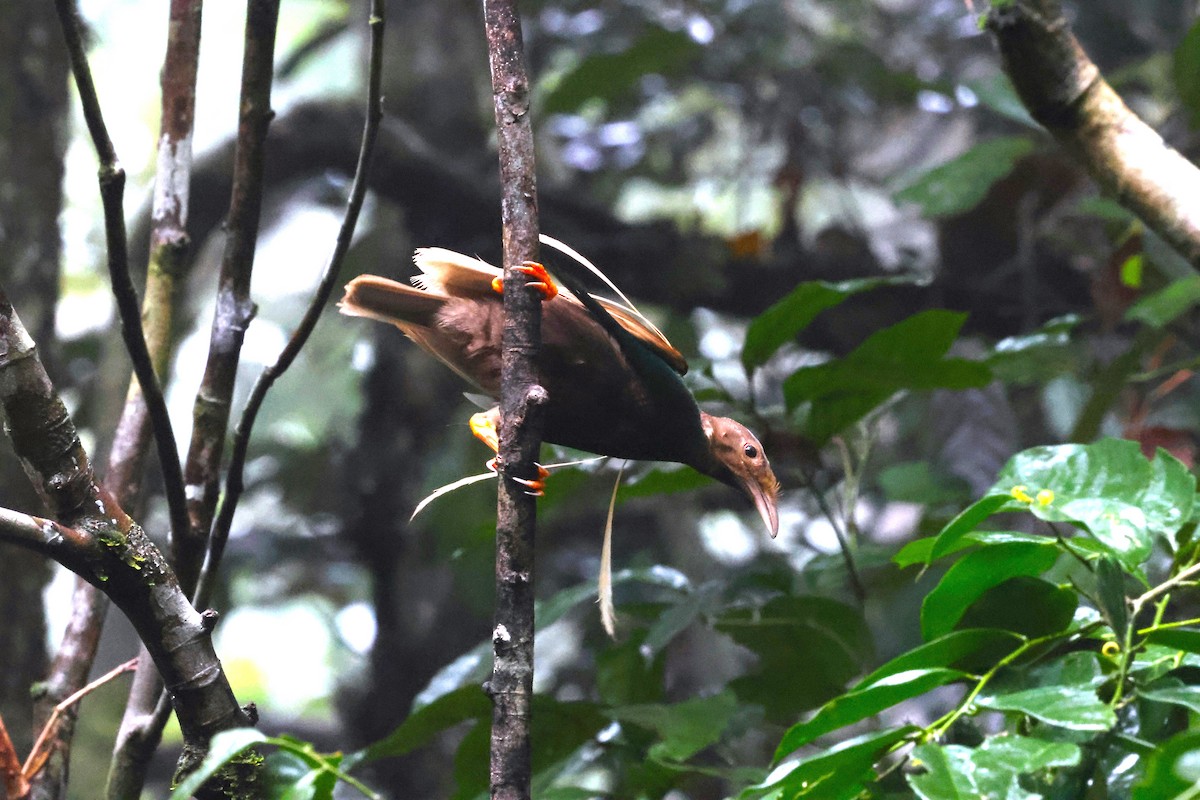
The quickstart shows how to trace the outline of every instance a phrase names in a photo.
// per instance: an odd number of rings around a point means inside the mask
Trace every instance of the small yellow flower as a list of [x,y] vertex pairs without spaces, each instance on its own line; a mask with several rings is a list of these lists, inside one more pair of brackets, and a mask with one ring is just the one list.
[[1028,488],[1024,485],[1015,485],[1010,491],[1011,496],[1020,502],[1025,503],[1033,503],[1033,498],[1028,493]]
[[1105,642],[1102,646],[1101,650],[1102,654],[1109,658],[1115,658],[1121,653],[1121,646],[1115,641],[1110,640]]
[[1052,490],[1044,489],[1037,492],[1036,501],[1039,506],[1044,507],[1049,505],[1054,501],[1055,495]]

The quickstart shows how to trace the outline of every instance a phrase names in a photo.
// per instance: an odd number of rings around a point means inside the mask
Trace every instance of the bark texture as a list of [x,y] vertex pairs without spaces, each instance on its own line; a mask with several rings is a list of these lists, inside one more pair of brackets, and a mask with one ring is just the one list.
[[498,491],[496,551],[496,608],[492,635],[494,663],[489,689],[493,702],[490,771],[491,797],[504,800],[530,797],[531,759],[530,731],[532,704],[534,629],[534,550],[537,500],[520,484],[506,477],[533,478],[541,436],[541,410],[548,396],[537,382],[534,361],[540,347],[540,296],[525,289],[526,277],[512,268],[537,258],[539,229],[529,85],[516,0],[484,0],[484,17],[492,79],[500,168],[505,282],[501,377],[501,419],[497,465],[501,478]]
[[998,44],[1005,69],[1027,109],[1064,147],[1077,156],[1100,186],[1140,218],[1189,261],[1200,269],[1200,171],[1132,112],[1101,75],[1070,30],[1058,0],[1017,0],[992,7],[986,21]]

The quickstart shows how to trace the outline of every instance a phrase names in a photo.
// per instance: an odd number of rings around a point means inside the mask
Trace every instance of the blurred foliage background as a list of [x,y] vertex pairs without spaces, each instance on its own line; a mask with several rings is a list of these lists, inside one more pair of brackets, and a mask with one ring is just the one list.
[[[521,3],[534,89],[543,230],[589,256],[652,315],[693,364],[689,382],[704,407],[739,417],[760,435],[783,485],[780,538],[767,540],[749,509],[727,489],[666,465],[632,465],[615,516],[619,641],[605,639],[591,599],[614,463],[556,472],[539,516],[538,690],[560,705],[542,714],[556,775],[624,797],[716,798],[762,771],[784,728],[881,662],[921,642],[919,603],[930,587],[889,560],[904,543],[933,531],[990,487],[1009,456],[1030,445],[1124,436],[1193,464],[1198,425],[1194,363],[1196,281],[1189,267],[1090,183],[1021,110],[972,11],[957,0],[614,0]],[[391,733],[419,705],[487,672],[478,648],[490,629],[495,484],[485,481],[436,501],[411,523],[412,508],[435,487],[479,470],[487,455],[464,425],[473,409],[458,379],[390,329],[336,316],[332,307],[297,364],[269,398],[251,448],[247,487],[228,552],[217,646],[240,700],[257,702],[265,731],[294,733],[327,749],[362,747]],[[445,246],[497,261],[500,241],[490,87],[478,4],[464,0],[413,0],[389,4],[384,129],[365,216],[345,270],[408,277],[414,246]],[[243,395],[298,318],[331,246],[358,144],[366,10],[361,2],[284,0],[264,223],[252,289],[259,308],[242,353]],[[103,239],[93,160],[75,105],[64,96],[49,108],[62,132],[61,276],[55,321],[36,329],[91,452],[104,453],[129,375],[103,270]],[[207,335],[229,178],[242,26],[236,3],[205,8],[191,221],[196,260],[186,290],[169,395],[178,437],[185,443]],[[1197,151],[1194,4],[1173,0],[1067,3],[1076,34],[1127,101],[1185,155]],[[86,0],[96,79],[118,153],[129,173],[132,245],[144,262],[148,190],[152,186],[165,14],[156,2]],[[397,798],[470,797],[480,787],[479,726],[394,744],[406,756],[375,762],[370,778]],[[76,797],[86,798],[105,768],[125,689],[112,685],[88,700],[73,768]],[[58,640],[71,580],[36,568],[0,613],[52,645]],[[22,315],[46,291],[13,265],[4,278]],[[131,656],[133,633],[111,619],[100,670]],[[886,713],[921,724],[947,708],[938,693]],[[677,736],[667,706],[687,701],[708,725]],[[789,626],[773,632],[739,626],[768,608],[786,610]],[[166,528],[163,501],[152,495],[139,512],[149,532]],[[7,193],[40,188],[12,171],[0,184]],[[4,718],[21,705],[21,686],[5,687]],[[2,474],[6,494],[25,490],[10,463]],[[48,637],[31,597],[44,584]],[[476,713],[468,700],[433,729]],[[4,152],[26,148],[14,122]]]

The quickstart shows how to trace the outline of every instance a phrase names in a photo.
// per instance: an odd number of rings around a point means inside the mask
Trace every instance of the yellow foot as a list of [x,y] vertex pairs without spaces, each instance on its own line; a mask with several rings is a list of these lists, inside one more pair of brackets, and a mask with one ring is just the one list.
[[[494,451],[498,451],[499,442],[498,435],[499,411],[498,406],[486,411],[477,413],[471,417],[469,424],[473,434],[487,445]],[[507,476],[512,480],[528,488],[527,493],[533,496],[544,496],[545,480],[549,475],[549,471],[539,464],[535,463],[538,473],[538,477],[532,480],[511,476]],[[497,472],[497,460],[493,458],[486,463],[486,467],[493,472]]]
[[[559,290],[541,263],[526,261],[512,269],[528,276],[533,279],[525,284],[526,288],[530,288],[540,292],[545,302],[557,296]],[[491,285],[493,290],[498,293],[503,294],[503,280],[500,276],[492,280]]]

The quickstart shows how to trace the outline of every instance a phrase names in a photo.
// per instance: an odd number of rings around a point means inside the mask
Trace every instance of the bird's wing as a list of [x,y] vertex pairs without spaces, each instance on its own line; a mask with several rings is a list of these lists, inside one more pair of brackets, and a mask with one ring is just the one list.
[[[482,260],[443,248],[418,248],[414,254],[414,263],[422,273],[412,278],[413,283],[423,289],[452,296],[465,293],[490,292],[493,279],[502,276],[502,271]],[[637,339],[681,375],[687,372],[687,363],[683,356],[652,323],[634,307],[592,295],[625,331]],[[563,289],[561,297],[567,301],[583,305],[571,291]],[[548,237],[542,239],[552,246],[562,244]],[[577,259],[583,258],[568,248],[564,252]],[[603,277],[601,272],[584,260],[584,264]],[[603,278],[611,286],[611,282]]]
[[[640,313],[618,303],[592,295],[604,310],[616,320],[624,330],[631,334],[669,365],[677,374],[684,375],[688,370],[688,364],[684,357],[655,326],[645,324],[644,319]],[[572,301],[578,302],[577,298],[571,296]]]

